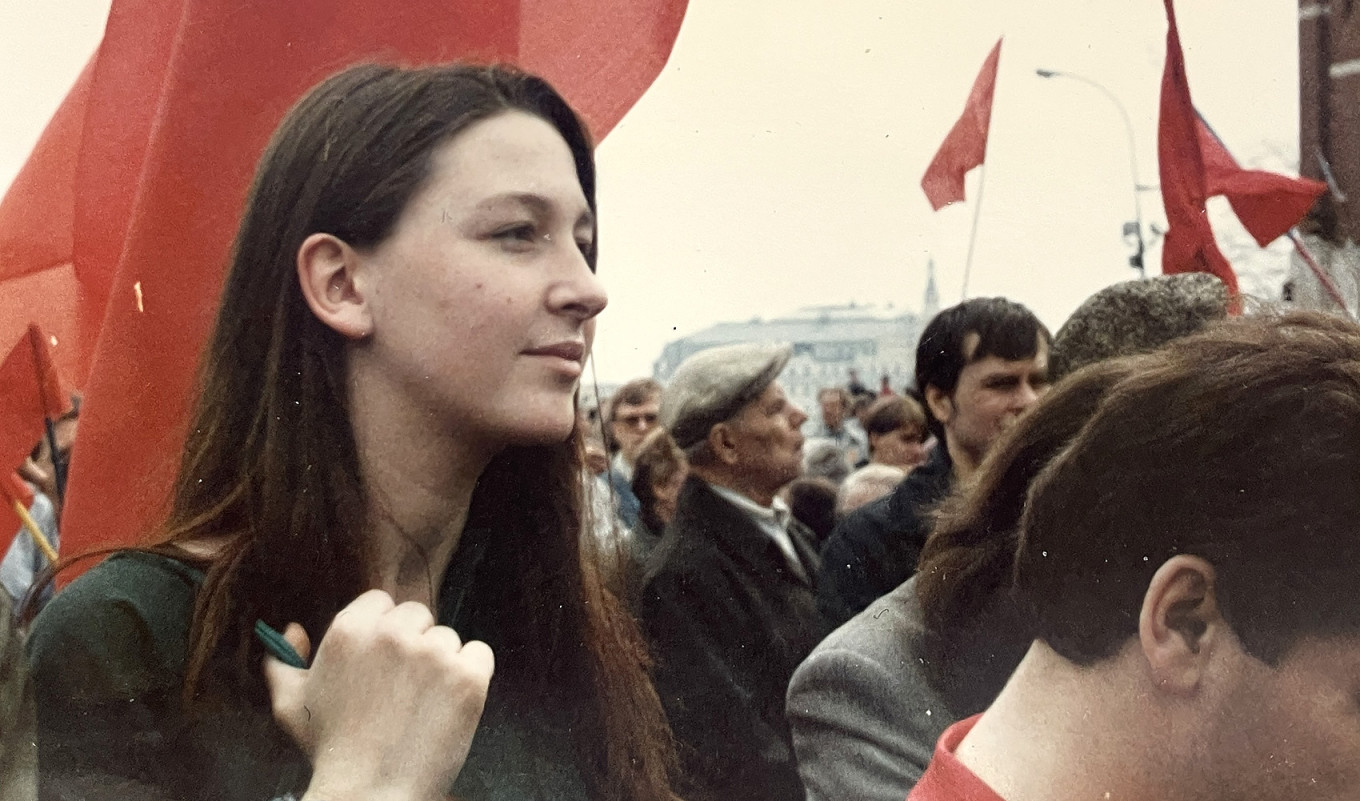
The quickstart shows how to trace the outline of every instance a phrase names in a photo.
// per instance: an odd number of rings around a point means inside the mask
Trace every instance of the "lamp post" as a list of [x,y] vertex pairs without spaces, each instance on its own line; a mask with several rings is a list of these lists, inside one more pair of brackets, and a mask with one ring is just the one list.
[[1124,124],[1128,140],[1129,156],[1133,191],[1135,220],[1124,224],[1123,235],[1126,239],[1133,237],[1136,250],[1129,260],[1130,266],[1139,271],[1140,277],[1145,277],[1144,261],[1145,245],[1139,193],[1142,187],[1139,181],[1133,129],[1129,115],[1123,103],[1103,85],[1089,78],[1074,73],[1038,68],[1035,73],[1043,78],[1066,77],[1086,84],[1096,89],[1111,101],[1118,110]]

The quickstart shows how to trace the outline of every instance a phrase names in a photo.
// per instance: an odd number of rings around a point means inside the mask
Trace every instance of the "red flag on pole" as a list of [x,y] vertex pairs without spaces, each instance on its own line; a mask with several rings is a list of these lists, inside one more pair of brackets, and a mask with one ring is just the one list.
[[1196,112],[1198,139],[1206,173],[1207,196],[1225,196],[1239,219],[1260,247],[1264,247],[1287,232],[1303,218],[1327,187],[1324,182],[1301,177],[1292,177],[1266,171],[1242,169],[1201,115]]
[[26,506],[32,502],[32,494],[14,474],[44,434],[46,420],[57,420],[69,406],[69,397],[63,389],[42,333],[36,325],[31,325],[0,364],[0,484],[0,538],[5,542],[18,529],[19,521],[9,503],[10,496],[22,500]]
[[1159,169],[1163,202],[1169,225],[1163,245],[1163,273],[1208,272],[1223,280],[1231,296],[1236,297],[1238,289],[1235,273],[1216,245],[1205,207],[1208,195],[1205,166],[1199,140],[1198,121],[1190,96],[1172,0],[1164,0],[1168,23],[1165,64],[1161,93],[1158,139]]
[[[137,542],[160,512],[176,468],[197,356],[211,325],[231,241],[257,158],[284,112],[309,86],[350,64],[367,60],[415,64],[460,60],[509,62],[546,76],[581,113],[598,139],[608,132],[655,78],[669,56],[687,0],[496,0],[452,4],[438,0],[289,0],[114,0],[102,46],[55,117],[23,172],[30,177],[0,205],[0,246],[33,256],[0,274],[0,280],[61,264],[72,264],[79,298],[80,362],[89,365],[80,447],[76,449],[63,518],[63,538],[71,551]],[[50,181],[73,198],[45,205],[38,188]]]
[[988,138],[992,105],[1002,39],[998,39],[983,65],[974,83],[964,110],[947,135],[923,176],[921,185],[933,209],[937,211],[949,203],[965,199],[965,174],[984,162]]

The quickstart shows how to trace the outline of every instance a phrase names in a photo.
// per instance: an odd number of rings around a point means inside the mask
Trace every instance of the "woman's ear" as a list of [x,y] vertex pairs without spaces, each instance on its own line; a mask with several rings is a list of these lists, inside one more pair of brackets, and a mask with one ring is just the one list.
[[357,279],[358,255],[351,246],[331,234],[315,233],[307,237],[299,248],[297,256],[297,272],[302,292],[314,315],[326,325],[351,340],[361,340],[372,334],[373,322],[361,283]]

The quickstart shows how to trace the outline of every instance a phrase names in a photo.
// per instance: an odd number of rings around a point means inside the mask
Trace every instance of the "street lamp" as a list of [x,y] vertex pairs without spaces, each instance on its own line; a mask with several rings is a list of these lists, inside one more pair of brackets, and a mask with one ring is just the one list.
[[1038,68],[1035,73],[1043,78],[1066,77],[1086,84],[1096,89],[1109,99],[1118,109],[1125,127],[1128,141],[1131,175],[1133,186],[1135,220],[1124,224],[1123,237],[1127,240],[1131,238],[1136,248],[1135,253],[1129,258],[1130,266],[1139,271],[1141,277],[1145,277],[1144,262],[1145,244],[1144,240],[1139,192],[1143,189],[1139,182],[1133,129],[1129,115],[1124,105],[1116,96],[1100,83],[1083,76],[1067,72]]

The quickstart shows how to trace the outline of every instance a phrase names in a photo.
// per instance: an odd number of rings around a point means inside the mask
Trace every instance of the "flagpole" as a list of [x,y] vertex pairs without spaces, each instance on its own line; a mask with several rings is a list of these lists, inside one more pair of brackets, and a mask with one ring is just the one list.
[[969,243],[966,259],[962,286],[961,301],[968,299],[968,286],[976,240],[981,207],[984,194],[986,166],[984,162],[980,167],[977,200],[974,206],[973,218]]
[[1291,228],[1287,235],[1297,252],[1333,301],[1345,312],[1350,319],[1355,320],[1355,315],[1349,308],[1331,277],[1317,262],[1303,241],[1296,228]]
[[12,503],[13,508],[20,519],[24,528],[47,559],[50,564],[55,565],[59,559],[57,552],[45,536],[22,502],[16,499]]

